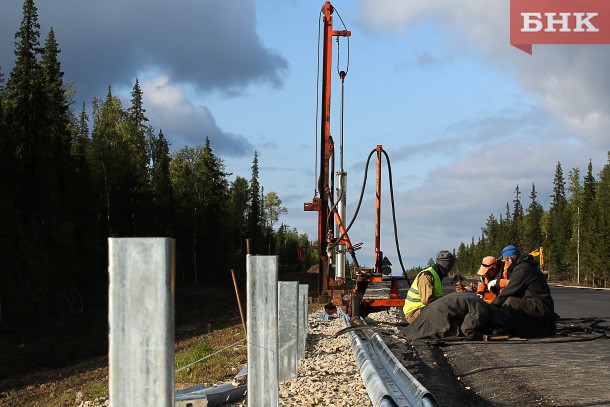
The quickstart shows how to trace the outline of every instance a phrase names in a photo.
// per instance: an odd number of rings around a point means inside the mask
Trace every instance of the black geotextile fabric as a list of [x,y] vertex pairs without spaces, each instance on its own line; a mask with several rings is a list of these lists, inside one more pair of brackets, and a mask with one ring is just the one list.
[[456,292],[442,297],[429,304],[422,309],[421,313],[404,331],[404,336],[412,340],[435,339],[440,339],[452,337],[464,337],[471,340],[481,340],[484,334],[490,334],[494,331],[507,327],[509,323],[508,314],[480,299],[476,294],[468,292]]

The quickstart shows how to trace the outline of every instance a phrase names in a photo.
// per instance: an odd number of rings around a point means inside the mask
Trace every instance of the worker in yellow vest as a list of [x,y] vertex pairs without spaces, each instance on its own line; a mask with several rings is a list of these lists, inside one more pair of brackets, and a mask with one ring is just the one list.
[[403,310],[406,319],[408,323],[412,323],[419,314],[424,306],[443,296],[442,278],[447,276],[455,263],[455,256],[450,252],[446,250],[441,250],[436,255],[436,263],[432,266],[419,272],[407,293]]

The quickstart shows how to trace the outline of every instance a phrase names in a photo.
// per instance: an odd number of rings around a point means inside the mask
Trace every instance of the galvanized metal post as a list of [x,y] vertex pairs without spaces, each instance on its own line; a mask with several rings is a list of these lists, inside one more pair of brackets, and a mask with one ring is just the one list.
[[109,398],[110,406],[118,407],[142,405],[173,406],[174,402],[174,278],[175,274],[174,261],[175,241],[168,238],[109,238]]
[[299,322],[300,318],[299,311],[299,284],[295,281],[278,281],[278,335],[279,357],[279,381],[285,381],[297,377],[298,371],[298,352]]
[[278,273],[277,256],[257,256],[247,255],[247,323],[248,345],[248,407],[260,407],[277,406],[279,402],[278,354]]
[[298,359],[303,359],[305,356],[305,349],[306,339],[308,328],[308,284],[299,284],[299,308],[298,347],[297,351],[298,355]]
[[[337,209],[339,215],[344,225],[346,220],[346,194],[347,190],[346,185],[346,179],[347,173],[341,170],[337,174],[337,182],[339,186],[337,189],[337,195],[339,198]],[[345,280],[346,276],[345,269],[345,253],[346,245],[342,244],[337,246],[338,248],[336,255],[335,276],[335,280]],[[340,237],[342,234],[341,227],[337,225],[335,235]]]

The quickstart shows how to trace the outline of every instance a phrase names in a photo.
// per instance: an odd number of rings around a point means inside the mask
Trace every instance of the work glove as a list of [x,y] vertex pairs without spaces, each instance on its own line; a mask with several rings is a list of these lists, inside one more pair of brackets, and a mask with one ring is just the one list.
[[491,281],[487,284],[487,287],[490,292],[494,286],[495,287],[497,284],[497,280],[495,279]]

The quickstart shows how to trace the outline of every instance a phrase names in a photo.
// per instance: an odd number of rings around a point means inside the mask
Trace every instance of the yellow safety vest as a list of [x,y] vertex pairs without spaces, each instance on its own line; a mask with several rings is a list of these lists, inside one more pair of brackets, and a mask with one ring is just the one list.
[[426,272],[430,272],[432,274],[434,281],[433,293],[436,298],[440,298],[443,294],[443,290],[442,281],[435,269],[432,267],[423,270],[417,275],[410,288],[408,292],[405,300],[405,304],[403,308],[404,314],[408,314],[416,310],[425,306],[421,301],[421,296],[418,290],[418,282],[421,275]]

